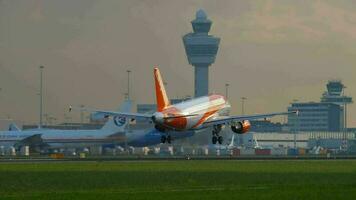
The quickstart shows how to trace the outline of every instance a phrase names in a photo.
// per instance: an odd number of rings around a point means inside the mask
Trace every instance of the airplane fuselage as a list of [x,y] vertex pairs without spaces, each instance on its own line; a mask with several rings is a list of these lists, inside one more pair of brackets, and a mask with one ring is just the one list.
[[169,106],[160,112],[154,113],[154,122],[158,125],[163,127],[168,130],[181,131],[192,130],[201,128],[201,126],[206,120],[220,116],[224,116],[228,115],[230,108],[230,104],[227,102],[225,97],[221,95],[213,94],[215,95],[206,96],[193,99]]
[[0,131],[0,146],[12,146],[18,142],[34,135],[40,134],[43,142],[49,145],[49,147],[72,147],[86,146],[96,144],[103,144],[110,143],[121,142],[125,140],[125,132],[119,132],[115,133],[100,129],[96,130],[55,130],[37,129],[39,130],[23,131]]

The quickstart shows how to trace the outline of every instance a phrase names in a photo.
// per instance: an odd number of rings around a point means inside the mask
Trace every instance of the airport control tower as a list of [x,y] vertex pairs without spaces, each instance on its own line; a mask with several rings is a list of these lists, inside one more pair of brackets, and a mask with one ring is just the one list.
[[346,86],[339,80],[330,80],[327,84],[327,91],[323,94],[321,98],[321,102],[325,102],[332,103],[339,105],[342,109],[340,116],[341,121],[340,122],[342,128],[343,126],[342,145],[340,146],[342,150],[346,150],[348,149],[347,128],[347,105],[353,103],[352,97],[346,96],[345,94],[345,90]]
[[321,102],[333,103],[338,105],[341,106],[342,110],[341,117],[341,124],[344,129],[348,128],[347,127],[347,105],[353,103],[352,97],[347,96],[344,94],[346,86],[339,80],[331,80],[326,84],[327,91],[323,94],[321,98]]
[[195,97],[203,96],[208,95],[209,91],[209,66],[215,62],[215,58],[218,50],[220,40],[221,39],[208,34],[212,25],[212,21],[208,19],[206,14],[204,10],[201,9],[196,12],[196,18],[191,22],[193,29],[194,33],[189,33],[183,36],[183,41],[185,48],[189,64],[193,65],[195,68]]

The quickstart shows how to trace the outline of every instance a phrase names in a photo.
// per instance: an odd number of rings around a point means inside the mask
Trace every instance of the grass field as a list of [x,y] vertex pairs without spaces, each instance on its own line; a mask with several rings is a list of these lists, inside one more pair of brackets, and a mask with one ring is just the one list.
[[351,160],[333,161],[227,161],[217,160],[215,161],[170,161],[118,162],[84,162],[4,164],[0,164],[0,199],[101,199],[181,199],[185,200],[190,199],[293,199],[356,199],[356,161]]

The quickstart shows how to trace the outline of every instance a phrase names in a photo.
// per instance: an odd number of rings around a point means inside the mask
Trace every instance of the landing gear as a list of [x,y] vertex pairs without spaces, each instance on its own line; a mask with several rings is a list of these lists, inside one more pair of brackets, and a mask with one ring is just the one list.
[[165,143],[168,142],[166,143],[171,144],[172,139],[170,135],[166,136],[167,135],[162,135],[161,138],[161,143]]
[[213,137],[212,138],[212,143],[215,144],[217,143],[222,144],[223,142],[223,137],[219,135],[220,131],[222,130],[222,126],[221,125],[218,125],[214,126],[212,133]]
[[223,143],[223,138],[224,137],[220,136],[218,138],[218,143],[221,144]]
[[218,137],[214,136],[212,138],[212,143],[215,144],[217,143]]
[[215,144],[217,143],[222,144],[223,142],[223,137],[221,136],[213,136],[212,139],[212,143]]

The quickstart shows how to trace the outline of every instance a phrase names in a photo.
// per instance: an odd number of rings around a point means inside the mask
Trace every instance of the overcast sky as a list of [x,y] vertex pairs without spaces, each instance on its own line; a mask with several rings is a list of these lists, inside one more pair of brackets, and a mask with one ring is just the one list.
[[[0,88],[0,119],[9,114],[13,118],[21,121],[34,122],[38,120],[38,105],[39,65],[45,65],[45,112],[62,119],[69,105],[83,104],[92,107],[107,109],[115,109],[123,99],[127,88],[126,69],[132,70],[132,97],[136,103],[154,103],[153,76],[153,65],[159,65],[167,85],[168,94],[172,98],[192,95],[194,90],[193,67],[188,64],[182,42],[182,36],[192,30],[190,22],[195,18],[195,12],[200,8],[204,9],[213,22],[211,34],[221,38],[221,42],[215,64],[210,67],[210,92],[224,93],[224,86],[227,81],[230,85],[229,99],[233,107],[233,114],[241,114],[241,96],[247,97],[246,114],[283,111],[294,98],[303,101],[319,101],[328,79],[341,79],[347,87],[346,94],[356,97],[356,1],[330,0],[315,1],[309,0],[292,0],[248,1],[242,0],[220,1],[129,0],[125,1],[115,0],[96,1],[90,0],[0,0]],[[349,124],[356,126],[356,106],[352,105],[349,109]],[[70,114],[77,118],[78,114]]]

